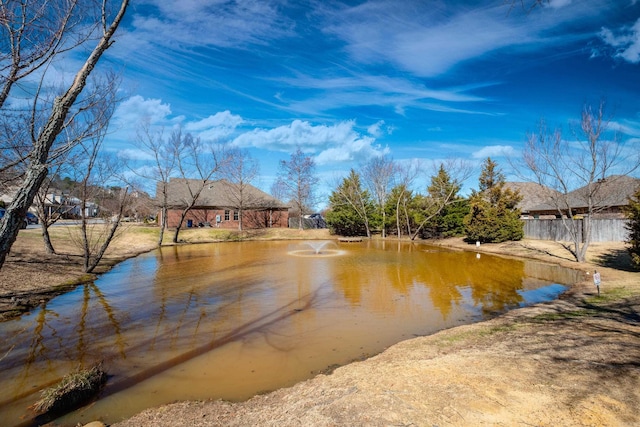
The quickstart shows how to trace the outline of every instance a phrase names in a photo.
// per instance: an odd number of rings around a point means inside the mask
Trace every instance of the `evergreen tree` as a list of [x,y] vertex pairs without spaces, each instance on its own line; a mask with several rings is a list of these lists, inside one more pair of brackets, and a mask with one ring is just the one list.
[[520,240],[524,235],[523,224],[520,218],[520,211],[516,205],[522,200],[519,192],[505,188],[505,179],[495,162],[488,157],[484,164],[479,180],[479,191],[473,191],[470,200],[470,211],[465,218],[465,225],[468,240],[484,242],[501,242],[509,240]]
[[465,225],[464,220],[470,209],[468,200],[463,198],[457,198],[455,202],[444,207],[442,212],[437,218],[437,222],[436,224],[438,232],[442,237],[453,237],[465,235]]
[[437,175],[431,177],[431,182],[427,190],[429,197],[433,200],[440,202],[435,204],[439,211],[432,218],[426,227],[426,234],[438,237],[450,237],[464,234],[464,218],[469,210],[468,203],[462,198],[458,194],[461,188],[460,184],[452,180],[449,174],[441,163]]
[[360,236],[364,235],[370,238],[370,231],[372,224],[376,219],[375,210],[375,205],[369,192],[363,189],[361,183],[359,175],[352,169],[350,175],[344,179],[337,189],[333,191],[329,199],[330,203],[330,209],[326,215],[326,222],[332,234],[337,234],[345,236]]
[[431,177],[431,181],[430,185],[427,189],[428,194],[426,196],[418,195],[412,200],[411,206],[413,214],[413,220],[418,226],[411,235],[412,241],[420,234],[424,237],[431,237],[433,229],[437,225],[439,218],[445,211],[448,206],[457,203],[458,199],[457,194],[461,187],[458,181],[452,179],[442,163],[437,174]]
[[640,267],[640,189],[639,187],[630,199],[628,204],[625,208],[625,213],[629,221],[626,227],[629,231],[629,239],[626,241],[631,245],[628,249],[632,259],[633,264]]

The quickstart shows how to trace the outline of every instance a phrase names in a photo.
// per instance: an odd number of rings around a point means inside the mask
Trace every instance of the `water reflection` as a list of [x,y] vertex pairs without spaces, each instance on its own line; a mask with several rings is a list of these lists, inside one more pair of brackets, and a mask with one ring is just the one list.
[[563,289],[553,283],[569,284],[577,280],[577,273],[545,264],[505,259],[486,255],[478,259],[475,253],[449,251],[410,243],[370,241],[339,246],[340,256],[291,256],[299,248],[299,242],[249,242],[170,247],[124,262],[95,282],[53,300],[21,319],[0,324],[0,412],[4,425],[13,426],[33,419],[25,408],[37,399],[39,390],[55,382],[74,368],[103,361],[111,376],[99,402],[56,421],[70,426],[102,417],[109,424],[150,406],[183,399],[222,398],[232,400],[246,399],[259,392],[290,385],[330,366],[375,353],[402,339],[477,320],[534,301],[554,297]]

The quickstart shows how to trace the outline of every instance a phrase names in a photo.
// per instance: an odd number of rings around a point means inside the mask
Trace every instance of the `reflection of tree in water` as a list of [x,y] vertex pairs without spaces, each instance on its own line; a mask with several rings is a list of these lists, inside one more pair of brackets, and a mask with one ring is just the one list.
[[[522,295],[517,291],[523,289],[522,281],[525,277],[524,270],[525,263],[521,261],[483,255],[475,266],[469,270],[473,276],[473,280],[470,284],[472,301],[473,299],[474,306],[480,306],[484,315],[499,313],[503,312],[511,308],[518,307],[523,300]],[[491,262],[486,262],[488,257]]]
[[[27,390],[27,395],[32,393],[31,387],[26,384],[31,378],[31,369],[36,361],[41,360],[45,360],[47,369],[44,372],[49,373],[53,371],[53,365],[46,355],[51,351],[47,342],[47,338],[54,337],[56,343],[50,347],[64,348],[64,340],[62,336],[56,336],[55,331],[47,322],[47,316],[58,317],[57,313],[47,310],[45,302],[35,317],[35,324],[32,337],[29,345],[26,357],[23,361],[17,357],[14,362],[9,361],[8,367],[22,366],[19,385],[16,389],[22,389]],[[25,327],[21,332],[27,332]],[[44,332],[50,330],[50,335]],[[6,368],[1,370],[3,372]]]
[[[59,312],[54,308],[56,299],[43,303],[33,316],[27,316],[15,322],[24,326],[14,335],[1,337],[2,341],[10,346],[12,350],[0,362],[0,371],[3,372],[2,385],[4,397],[0,401],[0,412],[5,405],[15,404],[23,400],[32,403],[34,399],[32,395],[39,392],[43,388],[59,382],[62,377],[77,367],[87,367],[103,359],[102,349],[107,348],[110,355],[115,348],[120,357],[124,358],[126,345],[120,322],[113,308],[101,290],[93,283],[80,285],[81,289],[75,294],[81,297],[76,302],[80,310],[70,310],[66,307],[62,307]],[[106,322],[96,320],[103,314]]]
[[[85,367],[84,358],[95,341],[90,339],[89,335],[95,333],[97,339],[101,339],[105,336],[113,336],[115,347],[118,351],[119,355],[124,359],[126,356],[125,352],[126,346],[120,322],[117,318],[114,310],[103,293],[94,283],[84,285],[83,294],[83,299],[80,320],[76,329],[78,338],[77,349],[77,358],[81,365]],[[110,331],[105,334],[97,330],[95,332],[90,322],[87,326],[87,318],[90,314],[94,314],[91,305],[92,298],[90,293],[94,294],[99,306],[102,307],[103,311],[107,318]],[[91,364],[96,362],[92,360],[87,363]]]
[[412,289],[419,285],[427,288],[433,305],[442,315],[445,320],[449,317],[454,307],[465,303],[462,289],[470,289],[471,304],[481,309],[484,314],[500,312],[519,305],[523,299],[517,291],[522,289],[525,262],[486,255],[478,259],[475,253],[432,249],[428,247],[397,241],[395,245],[385,242],[381,249],[376,247],[366,248],[369,252],[355,255],[351,260],[339,263],[336,269],[335,288],[354,306],[362,304],[363,293],[370,295],[379,310],[391,313],[397,311],[398,295],[409,295]]

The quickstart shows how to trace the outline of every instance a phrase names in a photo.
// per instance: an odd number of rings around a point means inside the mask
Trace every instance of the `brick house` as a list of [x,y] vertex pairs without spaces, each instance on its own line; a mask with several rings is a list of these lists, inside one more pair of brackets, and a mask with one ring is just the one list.
[[[183,220],[182,227],[193,227],[208,226],[227,229],[238,229],[242,217],[242,229],[271,228],[288,228],[288,206],[266,193],[250,185],[239,186],[224,180],[209,181],[203,186],[201,181],[181,178],[171,178],[167,185],[168,209],[166,221],[168,227],[174,228],[178,225],[183,211],[191,202],[191,195],[201,190],[194,205]],[[162,183],[158,183],[156,191],[156,201],[160,200],[162,192]],[[162,212],[158,216],[158,224],[163,223]]]

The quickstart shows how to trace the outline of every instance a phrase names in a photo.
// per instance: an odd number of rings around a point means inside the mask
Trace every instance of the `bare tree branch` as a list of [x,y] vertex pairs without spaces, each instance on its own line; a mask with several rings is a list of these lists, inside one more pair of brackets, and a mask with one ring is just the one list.
[[[0,222],[0,269],[4,263],[6,256],[15,241],[22,220],[48,173],[48,162],[52,146],[62,131],[69,114],[85,87],[88,79],[104,52],[111,46],[115,32],[123,18],[129,3],[129,0],[122,0],[120,6],[84,63],[76,74],[74,79],[65,92],[54,100],[49,116],[34,143],[29,155],[30,163],[26,171],[24,181],[16,193],[13,200],[7,209],[4,217]],[[102,14],[106,14],[106,2],[102,2]],[[4,107],[4,102],[0,105]]]

